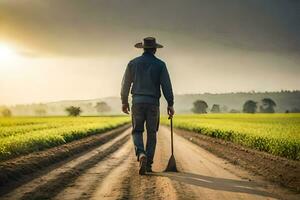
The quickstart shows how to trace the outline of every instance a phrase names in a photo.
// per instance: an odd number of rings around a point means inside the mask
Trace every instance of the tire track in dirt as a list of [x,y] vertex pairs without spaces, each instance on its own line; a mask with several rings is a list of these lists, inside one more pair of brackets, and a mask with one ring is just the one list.
[[70,161],[87,153],[111,140],[119,135],[129,128],[129,124],[125,124],[115,129],[108,131],[104,133],[92,135],[79,140],[76,140],[59,146],[44,150],[35,152],[25,155],[9,160],[0,163],[0,197],[17,187],[25,184],[37,177],[43,175],[47,173],[53,169],[58,168],[64,164]]
[[[133,155],[133,161],[129,170],[129,176],[126,177],[123,182],[124,185],[127,185],[127,194],[123,195],[122,199],[154,199],[162,200],[165,199],[177,199],[176,194],[176,192],[171,183],[169,179],[165,177],[153,176],[151,172],[149,175],[143,176],[138,175],[139,164],[136,161],[136,159]],[[158,158],[156,158],[156,165],[157,167],[159,162]],[[163,165],[159,165],[159,169],[161,170]],[[154,166],[154,170],[158,169]]]
[[128,194],[127,188],[126,185],[123,185],[124,180],[127,176],[128,178],[128,169],[130,168],[131,164],[133,161],[132,157],[133,151],[132,143],[131,141],[126,145],[127,151],[130,154],[127,154],[123,162],[119,165],[114,168],[100,181],[99,181],[97,185],[95,185],[94,191],[90,199],[94,200],[111,199],[123,199],[124,195]]
[[[154,173],[150,174],[153,176],[158,177],[166,182],[171,185],[173,193],[174,193],[173,199],[182,199],[186,200],[197,199],[197,198],[191,190],[184,184],[180,182],[171,181],[169,178],[163,176],[159,176],[159,174],[166,174],[166,172],[163,172],[165,169],[167,165],[169,158],[171,155],[171,146],[170,141],[166,140],[164,135],[171,136],[166,132],[161,132],[161,130],[158,134],[157,148],[154,163],[153,170],[154,168]],[[181,171],[182,169],[181,165],[178,161],[177,164],[177,169]]]
[[158,134],[158,140],[155,158],[153,168],[154,172],[143,176],[138,175],[139,164],[136,159],[132,142],[130,139],[131,135],[131,129],[129,129],[115,138],[93,150],[64,164],[56,169],[18,188],[6,195],[4,199],[54,199],[58,200],[79,199],[107,200],[116,199],[148,199],[152,200],[173,199],[185,200],[204,199],[222,199],[226,200],[237,199],[299,199],[299,195],[293,193],[280,187],[275,186],[268,182],[253,177],[247,172],[217,157],[211,153],[185,139],[179,136],[175,132],[174,137],[175,156],[180,172],[176,173],[170,172],[163,172],[170,156],[170,133],[167,127],[162,126]]
[[[216,138],[214,138],[194,132],[192,132],[180,129],[175,129],[177,134],[182,137],[188,140],[206,150],[229,162],[234,165],[240,167],[254,175],[270,181],[278,185],[286,187],[296,192],[300,193],[300,161],[290,160],[285,158],[272,155],[268,153],[245,147],[231,142]],[[236,173],[233,170],[232,173]]]
[[124,143],[129,140],[130,129],[129,129],[123,133],[110,141],[91,151],[73,160],[58,168],[51,171],[47,174],[41,177],[35,179],[3,196],[1,199],[48,199],[52,198],[64,188],[68,183],[73,181],[78,175],[83,173],[90,168],[106,157],[110,154],[114,152]]
[[[126,166],[129,160],[129,153],[131,153],[132,147],[131,141],[127,140],[127,142],[119,147],[119,149],[89,169],[84,173],[78,176],[73,182],[68,184],[54,199],[58,200],[63,199],[67,200],[70,199],[89,199],[93,197],[95,192],[97,193],[97,196],[105,196],[107,190],[108,192],[112,181],[116,180],[117,181],[119,180],[118,177],[113,177],[114,171],[122,174],[122,173],[126,172],[127,168]],[[103,187],[101,191],[97,191],[100,184],[102,188],[103,183]]]
[[[177,173],[157,173],[156,175],[168,177],[172,180],[172,183],[176,184],[181,183],[176,188],[178,193],[187,192],[186,188],[179,189],[183,185],[193,192],[192,193],[191,198],[198,197],[195,199],[277,199],[299,199],[299,195],[282,188],[275,186],[271,183],[254,177],[247,172],[232,165],[224,160],[217,157],[211,153],[205,150],[185,139],[179,136],[175,132],[174,137],[175,158],[181,172]],[[164,146],[168,146],[170,141],[170,137],[168,128],[162,126],[160,130],[160,140],[164,142]],[[177,194],[178,199],[182,196]]]
[[[131,140],[128,147],[127,144],[125,148],[129,148],[129,154],[125,160],[118,166],[109,172],[99,184],[92,196],[91,199],[95,200],[112,199],[176,199],[176,193],[169,179],[165,177],[152,176],[151,174],[146,176],[141,176],[138,174],[139,164],[136,160],[133,145]],[[160,162],[162,161],[160,156],[156,156],[156,160],[154,168],[157,169],[162,170],[165,163]],[[160,152],[160,148],[158,144],[158,152]]]
[[[161,133],[158,133],[158,138],[153,168],[154,173],[149,173],[145,176],[139,176],[138,173],[139,165],[132,151],[132,160],[131,165],[128,171],[129,174],[123,179],[122,183],[123,187],[127,188],[120,199],[182,199],[199,199],[194,194],[192,190],[183,183],[179,182],[173,181],[167,176],[161,176],[158,174],[166,174],[164,171],[167,164],[170,153],[170,143],[165,141],[161,134],[165,134],[165,132]],[[180,163],[179,166],[180,169]]]

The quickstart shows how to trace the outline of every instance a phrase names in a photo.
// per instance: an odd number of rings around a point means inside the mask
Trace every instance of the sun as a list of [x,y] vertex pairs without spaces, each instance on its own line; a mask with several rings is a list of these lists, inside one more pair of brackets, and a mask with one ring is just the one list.
[[0,60],[8,60],[16,57],[17,55],[16,51],[10,46],[6,44],[1,44],[0,42]]

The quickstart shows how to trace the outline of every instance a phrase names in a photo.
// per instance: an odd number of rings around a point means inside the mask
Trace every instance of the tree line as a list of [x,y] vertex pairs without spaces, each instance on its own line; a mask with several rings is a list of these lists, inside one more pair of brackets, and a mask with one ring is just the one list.
[[[93,109],[99,114],[104,114],[111,111],[111,108],[106,102],[102,101],[101,102],[97,102],[95,106],[89,106]],[[83,111],[82,107],[78,106],[67,106],[69,107],[65,107],[64,110],[68,116],[79,116]],[[47,114],[47,110],[48,110],[46,105],[41,104],[41,105],[34,109],[34,112],[35,116],[46,116]],[[6,107],[1,107],[0,110],[0,116],[6,117],[10,117],[13,115],[12,110]]]
[[[61,111],[61,114],[65,113],[69,116],[79,116],[83,113],[92,115],[99,114],[104,114],[109,112],[113,109],[104,101],[100,101],[96,103],[88,103],[71,105],[59,106],[55,108],[52,106],[48,106],[45,104],[35,104],[29,107],[25,105],[18,105],[17,110],[23,111],[21,115],[45,116],[50,115],[55,111],[56,113],[58,109]],[[247,113],[274,113],[277,105],[275,101],[271,98],[264,98],[258,102],[253,100],[249,100],[245,101],[240,110],[234,109],[230,109],[225,105],[213,104],[210,109],[207,102],[203,100],[198,100],[193,103],[193,107],[191,111],[195,113],[238,113],[242,112]],[[7,107],[0,106],[0,116],[9,117],[13,115],[20,115],[20,113],[15,113],[15,111]],[[293,108],[289,110],[285,110],[286,113],[300,113],[300,108]],[[30,114],[25,114],[29,112],[27,111],[31,111]]]
[[[242,112],[247,113],[258,113],[256,112],[263,113],[275,113],[275,109],[276,105],[275,101],[270,98],[265,98],[261,100],[261,104],[258,108],[258,102],[252,100],[248,100],[243,104],[242,108]],[[197,113],[206,113],[209,111],[207,111],[209,107],[207,103],[203,100],[198,100],[193,103],[193,105],[192,112]],[[219,104],[213,104],[213,105],[210,110],[211,113],[220,113],[221,109]],[[223,107],[222,111],[224,112],[228,112],[228,107],[224,106]],[[233,109],[229,111],[231,113],[236,113],[240,112],[240,111]],[[297,111],[292,110],[292,111],[287,110],[286,113],[291,112],[297,112]]]
[[[107,103],[102,101],[103,102],[100,102],[96,103],[95,107],[94,107],[100,115],[101,114],[102,114],[110,111],[111,109],[111,108]],[[70,116],[79,116],[82,112],[81,108],[79,107],[73,106],[69,106],[71,107],[67,107],[65,110],[68,114]]]

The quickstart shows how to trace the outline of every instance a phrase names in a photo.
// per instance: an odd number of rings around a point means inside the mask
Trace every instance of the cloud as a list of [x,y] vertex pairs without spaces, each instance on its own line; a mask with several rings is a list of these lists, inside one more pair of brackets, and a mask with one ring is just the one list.
[[211,47],[218,48],[235,48],[243,50],[258,51],[293,52],[300,52],[300,36],[299,13],[300,4],[296,1],[273,1],[247,0],[243,1],[233,0],[224,1],[198,0],[180,1],[182,0],[148,1],[131,0],[125,1],[108,0],[98,1],[60,0],[46,0],[40,1],[29,0],[25,1],[3,1],[0,8],[3,21],[7,24],[7,29],[2,30],[21,42],[31,46],[39,51],[50,54],[73,56],[99,54],[110,54],[114,53],[121,54],[136,41],[147,35],[155,35],[163,39],[172,46],[180,42],[184,43],[188,41],[191,52]]
[[91,0],[87,1],[79,0],[0,0],[0,39],[14,43],[21,47],[18,53],[27,59],[17,59],[10,62],[8,66],[0,68],[0,88],[5,97],[0,100],[5,103],[18,102],[51,101],[58,99],[75,99],[97,98],[103,96],[119,95],[120,84],[125,67],[130,59],[140,54],[140,50],[133,48],[134,44],[141,41],[145,36],[153,36],[166,47],[157,51],[157,56],[166,61],[173,82],[175,93],[220,92],[260,90],[299,89],[300,61],[300,1],[294,0],[228,0],[224,1],[202,0],[154,0],[150,1],[132,0]]

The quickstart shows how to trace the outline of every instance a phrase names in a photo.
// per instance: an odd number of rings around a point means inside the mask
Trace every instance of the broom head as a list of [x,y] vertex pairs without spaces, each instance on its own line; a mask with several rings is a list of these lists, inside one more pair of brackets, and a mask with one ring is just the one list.
[[171,155],[171,156],[168,163],[167,168],[166,167],[165,172],[178,172],[176,165],[176,161],[174,155]]

